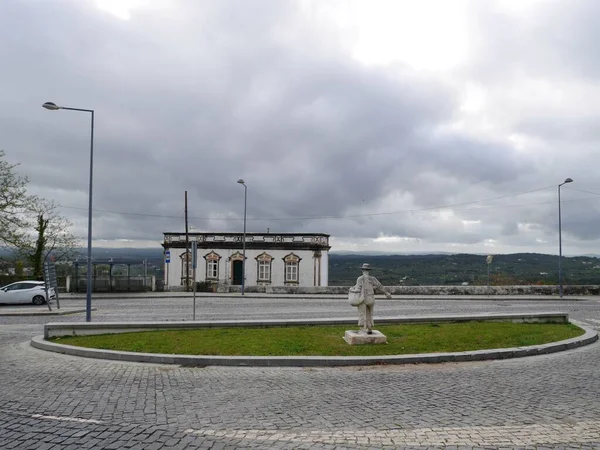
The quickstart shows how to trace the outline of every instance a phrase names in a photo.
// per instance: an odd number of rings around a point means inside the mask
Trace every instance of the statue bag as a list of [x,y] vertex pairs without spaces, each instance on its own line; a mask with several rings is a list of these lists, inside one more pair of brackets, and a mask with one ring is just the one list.
[[364,299],[362,297],[362,291],[355,286],[349,289],[349,301],[350,305],[357,307],[358,306],[362,303]]

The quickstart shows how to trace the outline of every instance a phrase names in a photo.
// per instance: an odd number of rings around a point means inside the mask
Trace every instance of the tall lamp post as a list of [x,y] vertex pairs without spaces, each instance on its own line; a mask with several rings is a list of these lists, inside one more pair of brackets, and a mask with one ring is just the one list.
[[559,270],[559,295],[561,299],[563,296],[563,288],[562,267],[562,239],[561,216],[561,201],[560,197],[561,189],[560,189],[562,185],[573,182],[572,178],[566,178],[564,182],[558,185],[558,200],[559,222],[559,262],[558,266]]
[[93,176],[93,152],[94,130],[94,110],[58,106],[54,103],[50,102],[46,102],[42,106],[46,109],[53,111],[60,110],[67,110],[91,113],[91,125],[90,148],[90,162],[89,185],[88,225],[87,259],[87,277],[86,310],[86,322],[91,322],[91,304],[92,282],[92,198]]
[[241,294],[244,295],[245,289],[245,264],[246,260],[245,256],[246,242],[246,217],[247,195],[247,187],[243,179],[240,179],[236,182],[244,186],[244,211],[243,234],[243,250],[242,271],[242,275]]

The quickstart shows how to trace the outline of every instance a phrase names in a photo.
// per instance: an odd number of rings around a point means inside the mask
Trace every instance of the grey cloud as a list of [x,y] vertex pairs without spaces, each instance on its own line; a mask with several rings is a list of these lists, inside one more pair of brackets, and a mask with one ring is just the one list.
[[600,139],[600,130],[598,126],[598,113],[594,114],[583,113],[583,117],[573,117],[566,112],[563,117],[550,115],[533,118],[527,118],[521,121],[518,125],[517,130],[528,135],[542,136],[546,139],[572,146],[592,141],[596,141]]
[[[424,213],[316,220],[295,217],[345,216],[371,212],[400,211],[465,202],[547,185],[550,176],[583,178],[594,173],[591,167],[564,175],[555,166],[568,170],[567,158],[536,167],[535,157],[494,136],[473,137],[463,132],[441,133],[438,128],[455,120],[460,103],[456,86],[443,76],[426,75],[404,66],[370,67],[354,60],[332,37],[335,33],[308,20],[292,2],[266,1],[171,2],[160,14],[142,9],[127,23],[95,9],[92,3],[73,1],[28,3],[8,0],[0,5],[0,37],[11,44],[0,48],[0,58],[10,63],[0,92],[7,107],[0,110],[0,143],[12,160],[20,161],[36,192],[56,195],[65,208],[81,236],[85,231],[88,160],[89,116],[77,113],[44,111],[40,106],[45,100],[96,110],[95,168],[95,236],[99,239],[123,238],[161,240],[161,232],[183,230],[183,191],[188,190],[192,224],[206,230],[240,230],[244,190],[234,182],[241,177],[248,183],[249,230],[314,231],[352,239],[391,235],[406,236],[436,243],[465,243],[476,246],[493,237],[513,243],[525,238],[516,223],[525,221],[539,227],[539,234],[551,238],[555,232],[553,208],[455,210],[457,221],[445,222]],[[468,76],[483,79],[500,65],[503,72],[530,65],[541,74],[561,56],[545,43],[537,60],[529,56],[541,43],[516,44],[532,30],[513,27],[514,23],[473,5],[480,24],[482,50]],[[527,122],[515,119],[517,130],[552,138],[554,119]],[[598,237],[584,221],[590,211],[581,210],[570,232],[582,239]],[[562,8],[553,3],[542,17],[547,35]],[[407,195],[395,205],[383,202],[387,195],[396,191]],[[564,48],[587,50],[574,35]],[[106,213],[101,210],[168,216],[163,218]],[[568,11],[575,20],[585,8],[579,3]],[[462,220],[481,220],[481,227],[464,228]],[[553,199],[554,191],[535,197],[535,201]],[[581,75],[576,70],[560,76]],[[574,119],[573,128],[583,123]]]
[[567,2],[554,0],[533,3],[528,14],[516,15],[508,13],[501,0],[482,2],[471,0],[470,26],[477,39],[470,42],[475,51],[470,68],[474,73],[492,78],[512,78],[524,74],[542,79],[550,77],[555,78],[585,77],[594,79],[598,76],[600,65],[595,51],[600,35],[600,31],[597,26],[597,18],[600,13],[600,4],[592,0],[574,0]]

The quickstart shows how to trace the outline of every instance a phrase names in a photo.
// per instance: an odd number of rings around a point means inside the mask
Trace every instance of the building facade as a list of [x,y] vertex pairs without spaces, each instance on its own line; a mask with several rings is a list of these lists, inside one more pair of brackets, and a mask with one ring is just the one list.
[[[245,258],[246,286],[292,286],[307,287],[328,285],[328,269],[329,235],[320,233],[246,233]],[[244,253],[242,233],[188,233],[189,246],[186,252],[186,233],[165,232],[164,236],[165,266],[165,289],[176,289],[194,281],[192,254],[192,241],[197,245],[195,281],[215,284],[242,285]]]

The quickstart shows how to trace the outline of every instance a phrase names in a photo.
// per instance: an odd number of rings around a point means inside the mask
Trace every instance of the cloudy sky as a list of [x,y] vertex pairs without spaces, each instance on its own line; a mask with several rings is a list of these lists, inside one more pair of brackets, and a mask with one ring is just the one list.
[[598,55],[600,2],[594,0],[4,0],[0,1],[0,99],[0,148],[30,181],[30,192],[56,200],[78,236],[86,238],[89,161],[90,114],[70,111],[47,111],[40,106],[48,100],[64,106],[95,110],[94,195],[94,245],[159,246],[164,231],[184,231],[184,191],[188,190],[190,223],[197,231],[242,231],[244,188],[235,182],[242,177],[248,186],[248,232],[320,232],[332,234],[332,250],[408,252],[437,251],[482,253],[539,252],[558,254],[558,184],[570,177],[575,181],[561,188],[563,251],[566,255],[600,253],[600,164],[600,59]]

